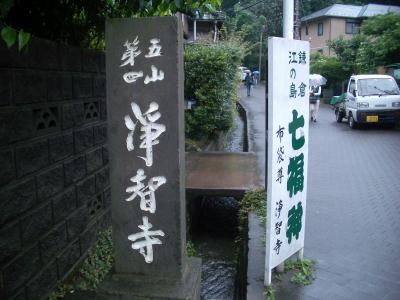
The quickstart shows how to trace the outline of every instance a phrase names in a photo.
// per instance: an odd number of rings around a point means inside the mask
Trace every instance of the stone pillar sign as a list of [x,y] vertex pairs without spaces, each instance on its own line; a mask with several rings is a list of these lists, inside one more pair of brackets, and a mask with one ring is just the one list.
[[185,173],[183,75],[183,35],[180,21],[175,17],[156,17],[152,18],[122,19],[108,19],[106,26],[106,56],[108,131],[113,228],[113,239],[115,247],[115,272],[101,287],[103,299],[134,299],[143,297],[147,299],[193,299],[198,297],[200,281],[200,260],[186,258],[185,187]]

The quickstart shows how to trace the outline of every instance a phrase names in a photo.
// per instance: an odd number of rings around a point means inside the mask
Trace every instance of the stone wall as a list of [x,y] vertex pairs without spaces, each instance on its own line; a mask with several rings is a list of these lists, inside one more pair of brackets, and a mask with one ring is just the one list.
[[105,83],[105,58],[104,53],[76,48],[38,39],[32,39],[27,49],[19,53],[15,46],[10,50],[0,40],[0,271],[0,299],[41,299],[83,259],[96,236],[96,232],[110,224],[110,200],[106,118]]

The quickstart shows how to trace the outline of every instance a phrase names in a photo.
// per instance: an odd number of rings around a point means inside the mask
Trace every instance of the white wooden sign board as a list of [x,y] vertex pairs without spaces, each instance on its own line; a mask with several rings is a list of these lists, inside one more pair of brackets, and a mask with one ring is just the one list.
[[271,270],[297,252],[303,249],[304,245],[305,219],[307,186],[308,152],[309,128],[309,42],[273,37],[268,42],[268,140],[267,200],[267,232],[265,276],[265,285],[271,285]]

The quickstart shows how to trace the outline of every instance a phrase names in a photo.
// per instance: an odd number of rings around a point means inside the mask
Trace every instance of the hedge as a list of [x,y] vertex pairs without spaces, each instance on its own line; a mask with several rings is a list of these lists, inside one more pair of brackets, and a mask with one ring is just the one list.
[[232,42],[222,42],[214,44],[200,43],[185,46],[185,99],[194,99],[198,102],[195,110],[188,110],[185,114],[185,119],[186,123],[185,128],[187,138],[199,140],[215,137],[219,132],[227,130],[232,126],[238,87],[240,83],[238,68],[242,60],[244,51],[238,43]]

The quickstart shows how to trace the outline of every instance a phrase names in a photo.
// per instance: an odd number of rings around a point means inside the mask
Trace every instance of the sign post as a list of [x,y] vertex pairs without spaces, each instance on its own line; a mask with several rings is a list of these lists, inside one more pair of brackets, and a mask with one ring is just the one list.
[[183,76],[183,35],[180,21],[175,17],[155,17],[132,19],[112,19],[107,21],[106,28],[107,111],[108,115],[108,145],[109,149],[113,228],[113,239],[115,247],[115,271],[101,287],[102,299],[154,299],[195,299],[199,298],[200,276],[200,259],[186,258],[185,177],[185,172]]
[[302,256],[302,250],[304,246],[305,218],[307,187],[308,152],[309,128],[309,42],[273,37],[268,40],[268,120],[267,195],[267,232],[265,277],[264,284],[270,286],[272,269],[283,263],[288,258],[297,252]]

